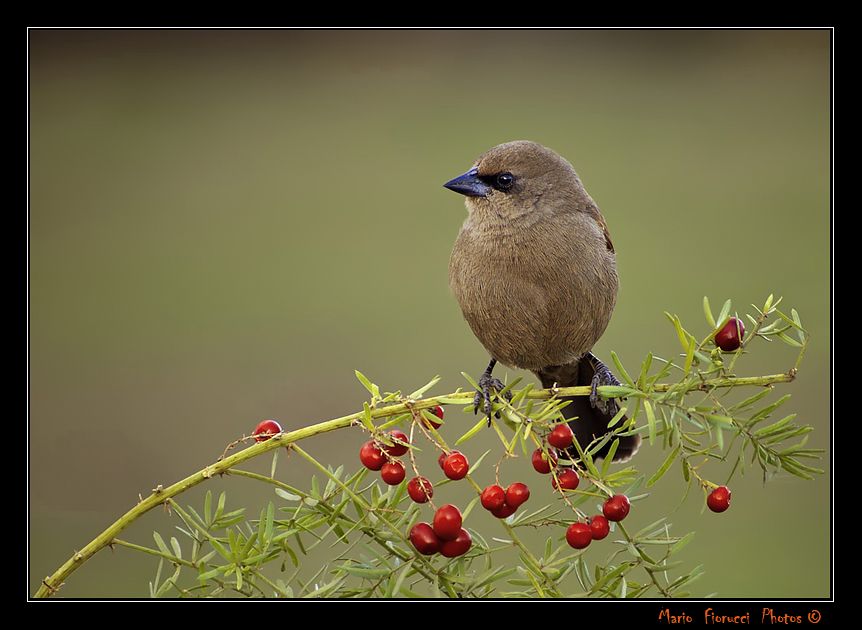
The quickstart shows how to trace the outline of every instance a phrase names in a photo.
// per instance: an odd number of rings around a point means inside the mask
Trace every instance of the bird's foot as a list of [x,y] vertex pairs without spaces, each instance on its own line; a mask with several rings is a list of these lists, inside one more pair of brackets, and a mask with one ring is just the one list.
[[606,366],[592,354],[589,354],[594,367],[594,372],[591,384],[591,392],[589,398],[591,406],[598,409],[604,414],[611,416],[615,416],[619,409],[615,399],[603,399],[598,395],[597,388],[601,386],[619,386],[621,383],[616,378],[607,366]]
[[[487,416],[489,427],[491,422],[493,408],[492,403],[492,392],[500,393],[506,386],[498,379],[492,376],[492,370],[497,361],[493,360],[488,368],[480,377],[477,383],[479,387],[473,399],[474,414],[477,414],[481,406],[483,414]],[[506,391],[503,396],[507,400],[512,400],[512,392]],[[498,419],[500,415],[498,411],[495,415]]]

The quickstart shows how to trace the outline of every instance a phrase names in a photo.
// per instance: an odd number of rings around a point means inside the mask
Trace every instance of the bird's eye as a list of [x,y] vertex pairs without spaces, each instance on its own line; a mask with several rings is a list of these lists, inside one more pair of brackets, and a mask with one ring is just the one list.
[[498,190],[505,191],[511,188],[514,182],[514,177],[511,173],[505,172],[497,175],[495,181],[495,186]]

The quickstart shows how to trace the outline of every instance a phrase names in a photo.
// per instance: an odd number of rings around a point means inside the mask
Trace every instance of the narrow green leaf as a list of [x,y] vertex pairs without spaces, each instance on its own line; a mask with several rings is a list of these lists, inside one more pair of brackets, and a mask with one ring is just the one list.
[[528,393],[534,389],[534,383],[528,383],[526,386],[514,394],[512,401],[511,400],[512,405],[516,406],[526,397]]
[[224,491],[220,493],[214,518],[213,522],[218,521],[222,514],[224,510],[226,502],[226,494]]
[[219,541],[214,538],[210,538],[209,541],[213,548],[227,561],[231,563],[233,559],[231,555],[228,551]]
[[695,356],[695,351],[697,344],[696,340],[693,336],[689,336],[689,340],[688,347],[686,353],[686,357],[684,365],[684,373],[686,376],[690,373],[692,364]]
[[467,506],[464,510],[462,514],[462,520],[466,521],[469,514],[479,500],[481,496],[477,495],[469,502]]
[[411,393],[407,398],[414,399],[420,398],[423,394],[429,390],[441,380],[441,376],[436,376],[424,386]]
[[611,420],[608,422],[607,427],[610,428],[614,427],[624,416],[627,410],[627,407],[621,407]]
[[485,426],[488,424],[486,418],[482,417],[475,425],[460,437],[456,441],[454,444],[455,446],[459,445],[473,437]]
[[653,357],[651,352],[647,354],[647,355],[643,362],[642,361],[641,371],[637,381],[637,387],[640,389],[644,389],[646,385],[647,380]]
[[208,489],[205,496],[204,504],[204,508],[205,524],[209,526],[212,522],[211,518],[211,514],[212,492]]
[[584,451],[576,438],[575,437],[573,444],[578,452],[580,460],[586,465],[590,473],[597,478],[601,478],[601,476],[593,461],[592,457]]
[[620,487],[631,483],[632,479],[637,476],[638,472],[634,467],[630,466],[613,473],[605,477],[605,483],[612,487]]
[[510,454],[514,453],[514,447],[522,430],[524,429],[524,423],[519,423],[513,435],[511,440],[507,446],[506,452]]
[[723,326],[728,318],[731,308],[731,300],[729,299],[724,302],[724,303],[717,319],[717,324],[716,328]]
[[222,572],[221,568],[218,568],[198,574],[198,581],[205,582],[217,576]]
[[481,464],[484,459],[491,451],[491,449],[487,449],[469,468],[468,471],[468,475],[472,475],[478,468]]
[[286,553],[287,553],[291,560],[291,562],[295,568],[299,569],[299,562],[298,558],[296,554],[290,546],[286,542],[282,542],[282,547]]
[[262,536],[258,536],[260,540],[264,541],[267,548],[272,538],[274,523],[274,504],[269,500],[266,511],[263,532]]
[[359,371],[355,369],[355,374],[357,378],[360,382],[370,394],[375,395],[375,387],[369,379],[363,374]]
[[614,386],[609,385],[605,386],[599,386],[596,392],[606,398],[618,398],[631,396],[644,398],[645,394],[636,389],[624,386]]
[[794,322],[797,326],[797,335],[800,342],[805,343],[805,332],[802,326],[800,318],[795,308],[791,308],[791,315]]
[[741,410],[750,406],[755,402],[770,394],[774,388],[770,385],[753,395],[743,400],[728,408],[731,411]]
[[619,373],[623,378],[626,383],[633,388],[635,387],[635,382],[628,373],[615,352],[611,350],[611,357]]
[[494,582],[505,578],[516,572],[516,568],[505,568],[501,566],[499,567],[493,568],[480,575],[476,579],[472,590],[476,590]]
[[667,471],[672,465],[681,450],[681,445],[679,443],[668,455],[657,471],[647,480],[646,485],[648,488],[654,485]]
[[775,335],[788,345],[794,347],[801,348],[802,344],[795,339],[782,332],[780,332]]
[[650,401],[645,399],[643,402],[647,418],[649,437],[649,444],[653,445],[656,435],[656,420],[654,411]]
[[791,474],[792,474],[803,479],[810,480],[814,479],[813,475],[806,472],[797,466],[795,464],[791,459],[786,461],[782,462],[782,468]]
[[373,432],[375,428],[373,422],[371,413],[371,409],[367,401],[363,401],[363,414],[360,419],[367,430]]
[[761,409],[751,416],[748,421],[749,427],[750,427],[769,417],[773,411],[786,402],[791,396],[791,394],[786,394],[772,403]]
[[781,431],[794,419],[795,419],[797,414],[791,414],[772,424],[762,428],[754,432],[754,437],[761,438],[775,434]]
[[713,414],[705,414],[705,416],[709,421],[718,426],[722,426],[733,427],[733,418],[728,416]]
[[273,456],[271,466],[270,477],[275,478],[276,469],[279,455],[282,449],[277,449],[273,451]]
[[409,571],[411,570],[414,559],[410,559],[405,563],[403,568],[396,579],[392,590],[393,594],[401,592],[402,586],[405,579]]
[[174,555],[181,560],[182,556],[181,547],[179,542],[176,537],[171,537],[170,540],[171,546],[174,552]]
[[707,296],[703,296],[703,308],[706,319],[711,328],[716,328],[716,322],[711,311],[709,301]]
[[348,564],[339,565],[339,569],[351,575],[366,578],[374,579],[387,576],[392,572],[387,568],[371,568]]
[[465,372],[461,372],[462,375],[468,382],[472,387],[472,388],[476,390],[481,391],[481,389],[478,384],[470,375]]
[[161,536],[157,531],[153,531],[153,537],[157,546],[164,554],[171,555],[171,553]]
[[602,477],[606,476],[609,469],[610,464],[613,460],[616,452],[618,448],[620,442],[619,437],[613,440],[607,453],[604,458],[601,473],[602,471]]
[[678,336],[678,339],[684,352],[688,350],[688,334],[682,326],[678,316],[670,314],[669,312],[665,311],[665,315],[672,323]]

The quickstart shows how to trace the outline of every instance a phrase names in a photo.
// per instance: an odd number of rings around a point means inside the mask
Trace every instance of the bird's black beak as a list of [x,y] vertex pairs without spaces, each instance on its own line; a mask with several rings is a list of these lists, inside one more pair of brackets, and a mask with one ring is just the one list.
[[469,171],[445,183],[444,187],[453,191],[467,196],[480,197],[484,197],[493,189],[477,176],[478,169],[474,168]]

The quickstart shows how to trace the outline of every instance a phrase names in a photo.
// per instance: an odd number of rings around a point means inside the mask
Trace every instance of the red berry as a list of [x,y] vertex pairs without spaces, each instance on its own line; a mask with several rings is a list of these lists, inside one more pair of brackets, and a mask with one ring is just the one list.
[[436,535],[442,540],[454,540],[460,533],[462,526],[462,516],[459,509],[455,506],[451,504],[446,504],[438,509],[435,513],[433,520],[433,529]]
[[591,527],[584,523],[576,523],[571,523],[566,532],[566,539],[569,545],[576,549],[584,549],[589,545],[592,539]]
[[[437,417],[442,420],[444,416],[444,412],[443,408],[439,405],[435,406],[435,407],[428,409],[429,412]],[[426,427],[437,429],[443,425],[432,420],[428,419],[423,416],[423,421]]]
[[609,534],[610,528],[608,519],[601,515],[595,515],[590,520],[590,528],[593,540],[602,540]]
[[[442,471],[443,470],[444,462],[446,458],[448,455],[448,453],[442,451],[438,457],[438,464]],[[452,451],[453,453],[458,451]]]
[[714,489],[707,497],[707,504],[710,510],[717,513],[723,512],[729,508],[731,497],[731,492],[729,488],[725,486],[721,486]]
[[505,503],[506,495],[503,488],[497,485],[491,485],[484,489],[481,494],[481,503],[484,508],[488,510],[494,510],[500,508]]
[[256,442],[261,442],[269,439],[274,435],[282,432],[282,429],[278,422],[274,420],[264,420],[258,424],[253,433]]
[[448,540],[443,542],[440,547],[440,554],[448,558],[452,558],[460,556],[466,553],[470,548],[472,544],[472,539],[469,533],[466,529],[461,528],[456,538],[452,540]]
[[516,482],[511,484],[506,491],[506,504],[511,506],[516,509],[530,498],[530,490],[526,485],[520,482]]
[[579,484],[579,477],[577,473],[574,469],[565,469],[555,478],[552,477],[552,487],[555,489],[573,490],[577,488]]
[[420,522],[413,526],[410,531],[409,536],[410,541],[419,553],[426,555],[432,555],[440,550],[441,542],[430,525],[424,522]]
[[444,460],[442,466],[445,476],[452,480],[458,480],[462,479],[466,476],[469,469],[469,464],[467,459],[462,453],[453,451]]
[[715,344],[724,351],[728,352],[737,350],[740,346],[744,335],[745,329],[742,321],[738,318],[732,317],[727,322],[715,336]]
[[505,503],[501,506],[491,511],[494,516],[498,518],[506,518],[511,515],[514,514],[517,509],[517,506],[510,505],[509,503]]
[[367,468],[374,471],[380,470],[387,461],[385,456],[380,448],[375,444],[373,440],[369,440],[361,447],[359,456],[362,464]]
[[384,482],[389,485],[398,485],[404,480],[406,472],[403,464],[398,460],[393,460],[384,464],[381,469],[381,477]]
[[433,487],[430,481],[424,477],[418,476],[413,478],[408,482],[407,487],[408,494],[414,502],[421,503],[426,503],[433,495]]
[[[401,456],[408,452],[408,447],[402,444],[393,441],[393,446],[384,446],[384,448],[389,455],[395,457]],[[408,436],[402,431],[398,430],[394,430],[389,433],[389,437],[394,438],[403,442],[409,444]]]
[[555,426],[548,436],[548,443],[559,449],[566,449],[572,445],[574,435],[572,430],[568,424],[564,423]]
[[621,494],[617,494],[605,501],[603,505],[603,513],[606,518],[611,521],[621,521],[626,518],[630,510],[630,503],[627,497]]
[[541,448],[537,448],[532,455],[532,465],[536,471],[542,474],[546,474],[550,473],[551,468],[555,467],[557,463],[557,457],[554,449],[550,448],[548,450],[547,456]]

